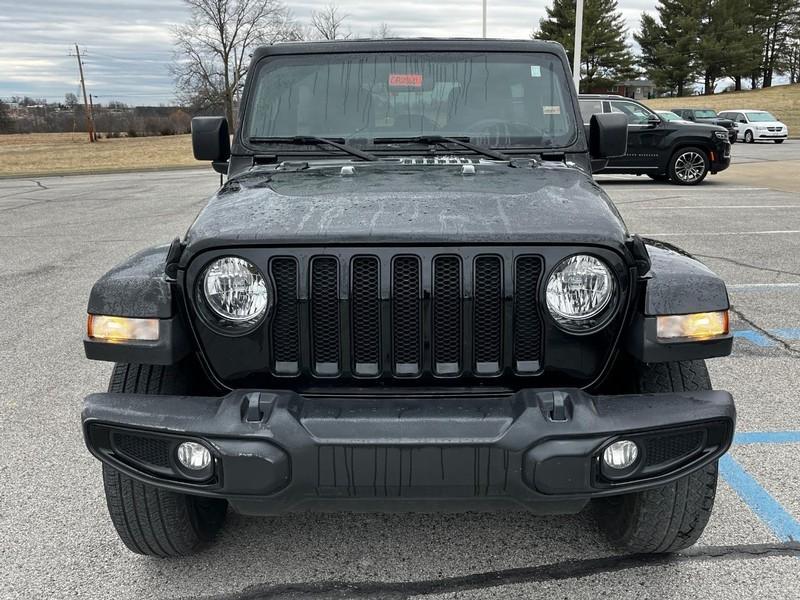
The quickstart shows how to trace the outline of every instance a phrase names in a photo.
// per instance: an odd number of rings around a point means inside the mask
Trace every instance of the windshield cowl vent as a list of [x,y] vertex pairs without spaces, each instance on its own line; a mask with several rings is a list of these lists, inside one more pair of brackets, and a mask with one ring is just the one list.
[[405,157],[401,159],[401,164],[406,165],[473,165],[477,162],[467,157],[449,156],[435,156],[433,157]]

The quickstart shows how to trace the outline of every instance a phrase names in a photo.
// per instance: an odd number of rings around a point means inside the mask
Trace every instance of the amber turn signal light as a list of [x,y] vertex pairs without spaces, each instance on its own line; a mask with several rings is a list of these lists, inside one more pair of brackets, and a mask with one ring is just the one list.
[[681,339],[704,340],[727,334],[729,330],[729,321],[728,310],[721,311],[662,316],[657,316],[657,338],[666,340]]
[[89,338],[108,342],[135,341],[157,341],[159,337],[159,319],[132,318],[100,315],[89,315],[87,325],[87,333]]

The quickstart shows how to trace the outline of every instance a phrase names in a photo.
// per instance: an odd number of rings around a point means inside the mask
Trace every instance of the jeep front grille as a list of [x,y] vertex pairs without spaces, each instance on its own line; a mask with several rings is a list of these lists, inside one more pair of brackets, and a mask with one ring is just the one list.
[[270,369],[276,376],[309,376],[317,378],[355,377],[360,378],[413,378],[426,375],[442,378],[464,376],[491,377],[503,374],[534,375],[542,370],[543,326],[538,297],[543,269],[543,259],[534,253],[517,256],[461,249],[457,255],[443,249],[374,254],[354,250],[331,254],[298,253],[299,257],[273,256],[268,267],[274,286],[275,298],[269,331]]

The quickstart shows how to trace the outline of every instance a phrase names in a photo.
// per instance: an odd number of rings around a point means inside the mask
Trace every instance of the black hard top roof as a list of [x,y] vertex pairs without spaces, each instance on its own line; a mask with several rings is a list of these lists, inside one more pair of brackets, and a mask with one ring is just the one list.
[[260,47],[254,52],[253,61],[257,60],[265,56],[278,55],[323,53],[376,52],[441,51],[532,52],[546,52],[560,54],[564,53],[563,47],[556,42],[536,40],[485,39],[480,38],[392,38],[388,39],[368,39],[303,42],[289,42]]

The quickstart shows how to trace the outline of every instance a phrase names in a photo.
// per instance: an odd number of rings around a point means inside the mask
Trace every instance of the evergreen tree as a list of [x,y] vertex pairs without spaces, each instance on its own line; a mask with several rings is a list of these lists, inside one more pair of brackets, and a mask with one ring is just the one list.
[[640,31],[633,36],[643,51],[639,62],[653,82],[659,87],[665,88],[681,97],[692,83],[699,70],[698,59],[698,47],[701,24],[701,11],[704,3],[693,0],[660,0],[657,8],[658,20],[646,13],[642,14]]
[[742,89],[742,79],[750,76],[754,70],[759,69],[762,43],[761,37],[754,32],[753,27],[754,16],[750,0],[716,0],[712,13],[716,23],[715,31],[716,43],[721,49],[722,69],[722,75],[734,79],[736,92]]
[[[595,87],[611,85],[619,81],[635,76],[633,56],[626,42],[625,22],[616,0],[585,0],[584,11],[581,56],[581,91],[586,92]],[[540,20],[539,29],[532,34],[533,38],[557,41],[564,46],[572,64],[574,50],[575,4],[574,0],[554,0],[553,5],[546,8],[546,17]]]

